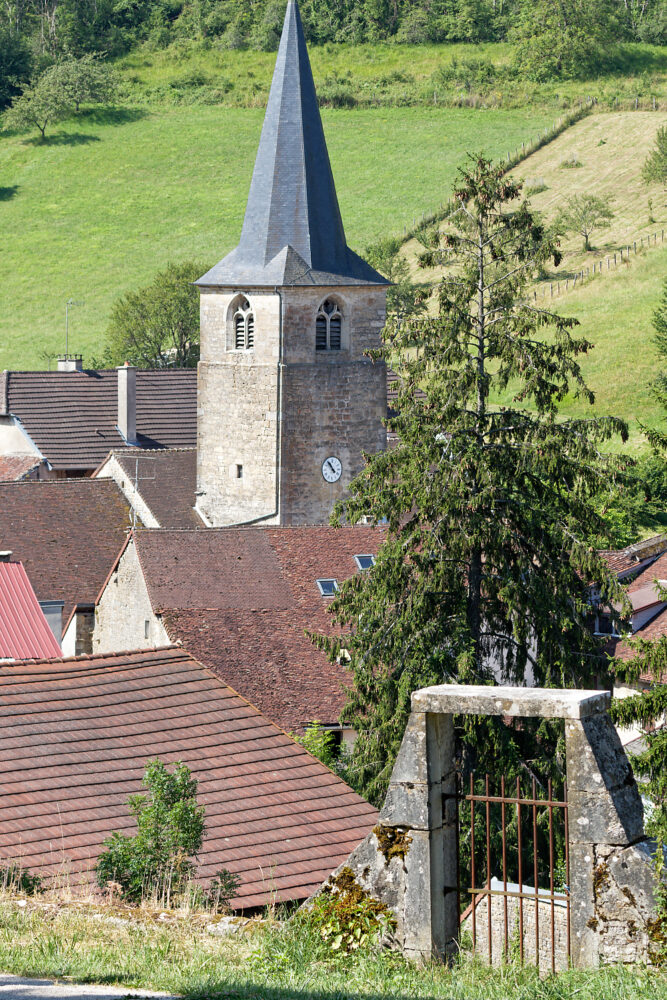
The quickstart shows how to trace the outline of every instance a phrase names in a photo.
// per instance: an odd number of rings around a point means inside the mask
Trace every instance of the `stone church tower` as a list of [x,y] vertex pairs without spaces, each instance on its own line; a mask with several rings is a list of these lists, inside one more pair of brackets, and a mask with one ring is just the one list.
[[363,353],[378,346],[385,321],[387,281],[347,247],[297,3],[291,0],[288,7],[239,246],[198,281],[201,294],[201,360],[199,366],[197,508],[211,526],[249,523],[290,525],[327,522],[333,505],[363,466],[362,451],[377,452],[387,447],[382,419],[386,414],[386,373],[384,364],[370,361]]

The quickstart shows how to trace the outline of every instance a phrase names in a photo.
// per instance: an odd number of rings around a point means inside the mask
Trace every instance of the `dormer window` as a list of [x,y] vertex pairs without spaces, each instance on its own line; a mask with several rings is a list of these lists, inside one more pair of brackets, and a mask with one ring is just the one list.
[[254,349],[254,315],[251,305],[247,299],[244,297],[238,301],[233,316],[234,340],[234,345],[236,350],[244,350],[248,351]]
[[338,584],[336,579],[318,579],[316,581],[320,594],[324,597],[334,597],[338,589]]
[[316,351],[337,351],[341,349],[342,327],[342,315],[336,302],[328,298],[321,306],[318,312],[316,320]]

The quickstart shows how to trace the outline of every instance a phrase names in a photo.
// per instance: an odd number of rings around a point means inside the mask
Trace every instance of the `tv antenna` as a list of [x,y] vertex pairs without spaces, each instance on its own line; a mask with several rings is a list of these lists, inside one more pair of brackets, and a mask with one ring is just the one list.
[[[139,476],[139,463],[142,458],[145,461],[156,461],[156,457],[145,455],[137,455],[135,459],[135,472],[133,484],[135,495],[135,500],[139,495],[139,483],[143,481],[152,481],[156,480],[155,467],[152,476]],[[132,502],[132,530],[135,532],[137,516],[136,504]]]
[[68,357],[68,345],[69,323],[69,308],[73,306],[81,306],[85,304],[84,301],[78,301],[71,298],[66,301],[66,329],[65,352],[65,356]]

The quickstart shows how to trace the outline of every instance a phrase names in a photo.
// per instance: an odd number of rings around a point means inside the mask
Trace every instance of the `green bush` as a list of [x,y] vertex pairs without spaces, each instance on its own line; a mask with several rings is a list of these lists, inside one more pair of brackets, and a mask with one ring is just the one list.
[[41,891],[43,884],[43,880],[41,876],[30,872],[22,867],[19,863],[12,861],[0,866],[0,888],[6,891],[17,892],[33,895]]
[[385,937],[395,929],[396,923],[395,918],[387,906],[366,894],[356,881],[350,868],[343,868],[337,875],[331,877],[302,919],[313,926],[330,952],[351,952],[368,947],[379,946]]
[[[173,772],[169,772],[163,762],[156,758],[147,763],[143,781],[148,793],[131,796],[128,803],[131,815],[136,819],[138,831],[133,837],[115,832],[103,842],[107,850],[100,855],[96,867],[97,882],[103,889],[114,883],[120,886],[124,897],[136,904],[149,897],[168,907],[176,895],[183,894],[197,872],[194,859],[201,848],[205,826],[205,808],[197,805],[197,783],[187,766],[179,762],[175,764]],[[204,892],[208,901],[217,900],[216,906],[229,901],[239,887],[237,878],[223,869]]]

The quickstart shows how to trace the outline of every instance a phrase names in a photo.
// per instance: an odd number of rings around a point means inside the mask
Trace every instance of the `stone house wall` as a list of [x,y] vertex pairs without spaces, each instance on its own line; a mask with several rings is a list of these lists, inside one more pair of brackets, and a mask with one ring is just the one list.
[[130,541],[109,579],[95,610],[95,622],[92,641],[92,653],[109,653],[160,647],[170,644],[170,640],[160,619],[153,611],[134,542]]

